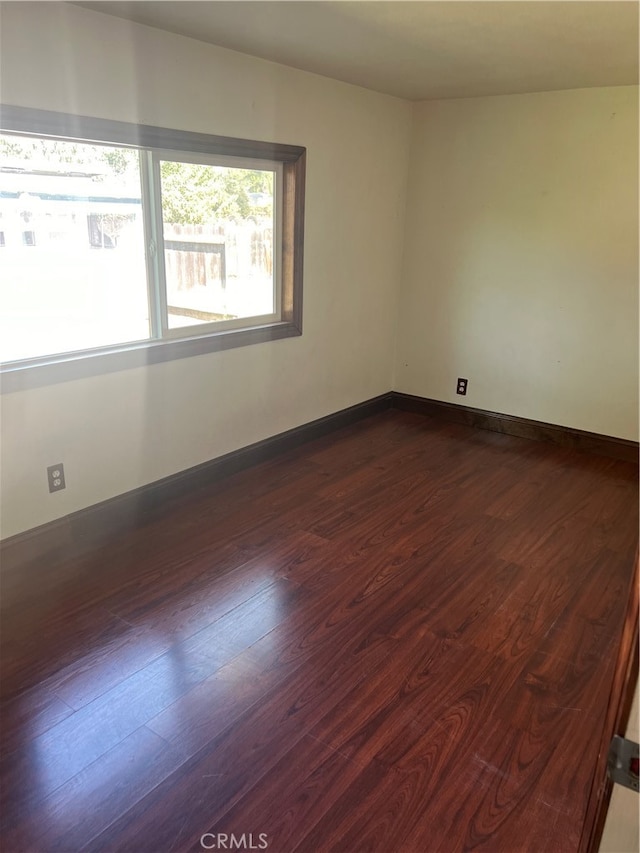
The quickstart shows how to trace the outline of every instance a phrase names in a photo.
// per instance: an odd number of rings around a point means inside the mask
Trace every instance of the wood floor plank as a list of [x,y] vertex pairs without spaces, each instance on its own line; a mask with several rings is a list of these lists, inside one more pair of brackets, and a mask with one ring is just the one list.
[[[112,850],[121,845],[126,849],[161,849],[170,836],[174,847],[189,845],[230,809],[288,752],[303,738],[309,729],[341,696],[343,678],[351,681],[365,678],[368,672],[390,653],[393,642],[383,637],[372,642],[359,644],[335,666],[313,667],[314,676],[305,668],[298,668],[293,675],[258,704],[252,706],[233,726],[207,742],[181,766],[180,771],[132,809],[127,814],[92,843],[92,850]],[[206,798],[193,798],[205,778]],[[175,809],[188,817],[176,826]],[[174,726],[173,747],[179,743],[180,731]]]
[[521,851],[566,851],[576,848],[567,847],[564,826],[565,816],[543,798],[539,782],[552,755],[544,742],[533,738],[528,732],[502,727],[492,736],[485,732],[482,741],[491,745],[492,762],[485,762],[477,752],[471,757],[461,758],[451,768],[452,775],[459,779],[466,770],[474,784],[465,786],[465,795],[456,797],[449,791],[441,800],[430,803],[425,822],[416,821],[406,839],[407,849],[419,849],[422,843],[428,843],[434,850],[447,850],[452,836],[456,838],[457,849],[492,851],[498,850]]
[[74,713],[74,709],[63,701],[46,686],[38,685],[32,689],[24,692],[13,699],[3,702],[0,706],[0,754],[5,754],[43,733]]
[[[21,619],[19,628],[15,628],[11,621],[2,619],[2,653],[0,663],[2,674],[0,689],[2,698],[11,698],[39,683],[43,679],[75,661],[89,648],[100,648],[127,633],[131,626],[102,608],[73,611],[73,619],[69,620],[68,612],[59,607],[57,613],[42,625],[36,620],[32,622],[32,614],[25,614],[25,623]],[[55,655],[50,654],[55,649]]]
[[[403,760],[396,762],[400,755],[394,745],[393,758],[379,764],[375,758],[367,764],[353,786],[354,796],[338,801],[325,815],[323,819],[298,845],[298,850],[369,850],[384,849],[380,839],[385,839],[391,849],[412,850],[405,842],[414,825],[428,812],[429,803],[436,800],[438,791],[446,778],[452,778],[452,771],[457,760],[461,759],[463,750],[459,735],[462,729],[459,720],[452,717],[453,726],[435,722],[424,728],[415,722],[411,723],[392,741],[401,751]],[[454,776],[456,781],[457,797],[467,797],[474,784],[473,774],[467,770],[463,777]],[[380,754],[386,757],[393,753],[386,747]],[[414,746],[414,754],[409,758],[410,746]],[[379,772],[382,765],[388,769],[386,773]],[[422,849],[438,849],[430,846]]]
[[[78,709],[138,671],[169,650],[173,644],[192,636],[250,600],[256,594],[265,592],[278,577],[284,578],[308,560],[319,540],[310,534],[303,533],[284,540],[281,547],[272,549],[267,556],[254,557],[248,560],[236,553],[236,559],[241,565],[219,566],[216,562],[210,570],[185,587],[181,585],[179,597],[166,591],[159,593],[155,583],[147,592],[148,599],[145,607],[143,592],[132,597],[130,604],[118,609],[117,616],[131,622],[131,629],[110,642],[60,670],[46,681],[49,688],[74,708]],[[156,627],[159,623],[162,627],[161,637]]]
[[[349,761],[339,753],[312,737],[307,735],[282,757],[280,761],[260,780],[240,802],[207,828],[206,832],[213,835],[241,835],[240,828],[257,838],[263,834],[270,848],[277,850],[291,850],[316,826],[337,799],[349,796],[352,786],[362,772],[362,768]],[[197,850],[202,848],[197,841],[193,844],[185,846],[185,850]],[[380,776],[386,771],[380,767]]]
[[269,632],[286,614],[282,596],[294,597],[304,590],[287,586],[288,582],[280,581],[246,603],[242,613],[222,619],[192,637],[182,645],[175,645],[147,666],[0,761],[0,778],[3,783],[3,804],[16,810],[24,798],[24,806],[32,807],[34,802],[54,791],[127,737],[239,654],[241,650]]
[[65,851],[83,849],[95,835],[104,830],[125,811],[180,766],[181,758],[163,739],[142,726],[110,750],[98,761],[91,764],[67,782],[46,796],[39,803],[40,820],[36,822],[23,814],[16,816],[5,813],[3,824],[3,845],[5,850],[38,850]]
[[115,539],[110,529],[11,570],[3,607],[0,790],[4,847],[15,853],[97,851],[165,853],[201,850],[200,837],[267,833],[269,848],[281,852],[459,853],[470,849],[501,853],[575,853],[581,836],[637,543],[638,471],[632,464],[400,411],[387,411],[169,502],[164,512],[132,513]]

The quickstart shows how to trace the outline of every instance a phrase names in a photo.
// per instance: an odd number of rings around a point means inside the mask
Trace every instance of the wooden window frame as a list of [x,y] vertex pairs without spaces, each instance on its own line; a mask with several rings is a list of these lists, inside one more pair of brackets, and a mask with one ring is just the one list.
[[280,292],[280,319],[265,324],[196,334],[191,333],[177,339],[154,339],[15,361],[0,366],[1,386],[3,393],[137,367],[301,335],[306,147],[213,135],[0,104],[0,132],[6,131],[90,143],[116,144],[134,148],[169,151],[207,157],[218,156],[272,161],[282,165],[282,226]]

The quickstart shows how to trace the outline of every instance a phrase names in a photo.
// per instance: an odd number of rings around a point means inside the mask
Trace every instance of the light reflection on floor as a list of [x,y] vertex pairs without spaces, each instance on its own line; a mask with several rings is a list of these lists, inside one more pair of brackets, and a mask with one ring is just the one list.
[[[266,650],[273,644],[268,633],[285,618],[287,611],[282,590],[273,580],[272,568],[265,568],[266,587],[243,604],[237,620],[228,612],[218,627],[217,622],[183,641],[170,643],[172,636],[134,628],[126,643],[87,652],[85,669],[80,661],[75,668],[82,672],[77,679],[67,678],[62,685],[80,696],[97,695],[93,700],[34,739],[23,758],[26,762],[24,777],[32,800],[42,800],[47,817],[63,832],[70,831],[82,813],[97,807],[105,791],[114,791],[138,785],[146,770],[140,766],[141,748],[157,750],[157,738],[162,738],[163,749],[168,748],[167,739],[189,726],[189,712],[201,718],[202,703],[212,711],[229,703],[238,689],[238,682],[250,680],[256,673],[255,664],[246,661],[231,662],[249,646],[263,642]],[[196,749],[210,738],[210,732],[195,731],[193,743],[183,742],[181,748]],[[30,724],[39,731],[47,727],[47,707],[43,707],[41,714]],[[161,721],[159,733],[144,725],[157,716]],[[117,677],[137,666],[141,667],[120,681]]]

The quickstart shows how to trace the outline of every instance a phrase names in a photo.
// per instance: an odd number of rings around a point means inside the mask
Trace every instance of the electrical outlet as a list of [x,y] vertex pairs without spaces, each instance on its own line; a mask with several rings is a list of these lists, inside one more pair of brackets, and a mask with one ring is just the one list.
[[466,395],[467,391],[468,380],[465,378],[457,378],[457,386],[456,393],[459,395]]
[[47,467],[47,472],[49,488],[49,492],[53,492],[65,489],[66,486],[65,481],[63,464],[61,463]]

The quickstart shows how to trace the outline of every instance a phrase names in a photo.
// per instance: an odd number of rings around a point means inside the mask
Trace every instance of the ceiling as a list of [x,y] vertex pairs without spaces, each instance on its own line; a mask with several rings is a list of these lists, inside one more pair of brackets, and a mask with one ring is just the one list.
[[373,2],[366,0],[283,2],[236,0],[232,2],[86,2],[79,5],[399,97],[413,100],[468,97],[588,87],[633,84],[638,82],[638,3],[612,0],[513,0],[509,2],[436,0]]

